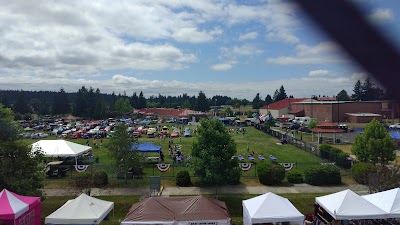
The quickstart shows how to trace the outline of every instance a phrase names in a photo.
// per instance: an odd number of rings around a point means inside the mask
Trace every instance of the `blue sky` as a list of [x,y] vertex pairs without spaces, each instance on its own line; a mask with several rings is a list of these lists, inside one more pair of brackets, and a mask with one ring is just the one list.
[[[153,95],[178,95],[185,93],[196,95],[202,90],[208,98],[216,94],[252,100],[258,92],[263,98],[283,85],[288,95],[299,97],[308,97],[312,95],[335,95],[343,89],[350,94],[356,81],[366,76],[365,71],[352,63],[338,46],[325,35],[320,33],[292,1],[266,0],[231,1],[219,0],[185,1],[181,0],[89,1],[70,0],[66,1],[42,1],[2,0],[0,12],[0,89],[47,90],[57,91],[62,87],[69,92],[76,92],[82,85],[100,88],[101,92],[131,93],[143,91],[146,97]],[[396,45],[400,46],[398,13],[400,2],[395,0],[352,0],[363,10],[366,18],[388,36]]]

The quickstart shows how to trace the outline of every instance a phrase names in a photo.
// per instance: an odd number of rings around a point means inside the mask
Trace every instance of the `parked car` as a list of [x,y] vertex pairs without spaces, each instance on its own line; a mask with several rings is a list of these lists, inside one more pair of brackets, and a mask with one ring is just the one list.
[[184,131],[184,137],[191,137],[192,135],[191,136],[191,132],[190,128],[185,128]]
[[394,129],[400,129],[400,123],[397,123],[390,125],[389,128]]
[[48,137],[48,134],[42,133],[35,133],[31,135],[32,140],[33,139],[37,139],[44,138]]

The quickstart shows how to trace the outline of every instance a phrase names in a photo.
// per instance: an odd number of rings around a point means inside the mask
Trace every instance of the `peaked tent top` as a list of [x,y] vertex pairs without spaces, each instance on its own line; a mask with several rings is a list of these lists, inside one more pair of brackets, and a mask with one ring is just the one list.
[[243,210],[247,209],[253,224],[254,223],[280,222],[289,221],[304,221],[304,215],[299,212],[288,199],[285,198],[270,192],[268,193],[243,201]]
[[114,203],[112,202],[101,200],[87,195],[83,193],[73,200],[69,200],[62,206],[54,212],[45,218],[45,223],[58,224],[99,224],[108,214],[114,207]]
[[362,198],[366,199],[366,200],[384,210],[388,213],[394,214],[395,217],[400,217],[400,188],[396,188],[389,190],[385,191],[367,195],[362,196]]
[[63,140],[41,140],[32,144],[32,151],[34,152],[40,150],[43,152],[45,156],[52,157],[74,157],[82,154],[92,149],[91,148],[90,146],[89,146],[78,144],[71,142]]
[[27,211],[29,210],[29,205],[35,204],[36,202],[40,202],[40,197],[35,197],[25,196],[19,195],[7,190],[8,189],[3,189],[0,193],[0,219],[5,220],[12,220],[17,218]]
[[388,214],[382,209],[376,206],[352,191],[348,189],[343,191],[328,195],[316,198],[316,202],[322,207],[335,219],[339,220],[360,219],[381,219],[388,218]]

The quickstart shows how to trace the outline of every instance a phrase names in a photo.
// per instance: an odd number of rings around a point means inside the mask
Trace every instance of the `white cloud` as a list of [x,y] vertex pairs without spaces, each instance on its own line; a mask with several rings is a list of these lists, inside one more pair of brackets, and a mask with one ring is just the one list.
[[234,46],[231,48],[223,47],[220,49],[221,53],[221,57],[224,58],[236,59],[237,57],[248,56],[254,56],[259,55],[263,53],[263,50],[259,49],[254,46],[249,44],[244,44],[246,45],[238,46]]
[[373,10],[371,14],[368,17],[370,20],[371,21],[375,23],[381,23],[390,22],[394,20],[394,14],[392,10],[387,8],[376,8],[378,9]]
[[321,77],[326,76],[330,74],[330,71],[326,70],[312,70],[314,71],[310,71],[308,75],[312,77]]
[[248,40],[253,40],[257,38],[258,34],[257,32],[251,32],[243,34],[242,33],[239,37],[240,42],[241,41]]
[[231,61],[231,62],[224,63],[212,65],[210,68],[211,70],[218,71],[224,71],[231,70],[236,63],[235,61]]
[[214,40],[215,36],[221,35],[223,32],[221,29],[217,28],[213,30],[208,32],[202,31],[198,31],[197,28],[193,27],[191,28],[183,28],[174,33],[173,36],[176,40],[182,42],[197,43],[201,43],[210,42]]
[[348,61],[346,57],[342,53],[339,47],[337,47],[334,43],[330,42],[323,42],[314,46],[310,46],[302,44],[297,45],[295,48],[295,54],[292,56],[281,56],[273,58],[267,58],[267,62],[269,63],[283,65],[306,65],[323,64],[327,64],[331,63],[335,64],[340,63],[344,63]]

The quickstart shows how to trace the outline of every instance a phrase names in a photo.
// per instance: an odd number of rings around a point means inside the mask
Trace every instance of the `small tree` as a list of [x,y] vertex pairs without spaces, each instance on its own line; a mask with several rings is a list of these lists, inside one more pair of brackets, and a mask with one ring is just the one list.
[[312,118],[308,126],[309,129],[312,129],[317,127],[318,121],[317,119],[313,118]]
[[[215,119],[202,119],[197,130],[197,137],[192,146],[192,155],[193,157],[191,166],[194,172],[194,175],[198,177],[202,183],[219,185],[227,183],[228,181],[227,177],[241,177],[239,176],[233,176],[232,173],[239,174],[241,171],[237,159],[231,160],[231,157],[236,154],[236,145],[227,131],[224,124],[220,121]],[[229,182],[234,183],[234,180]]]
[[273,185],[280,184],[285,177],[285,171],[284,167],[278,164],[265,161],[264,160],[257,168],[257,173],[260,183],[264,184],[265,185]]
[[362,135],[356,137],[354,145],[352,147],[352,152],[356,155],[358,160],[365,162],[379,163],[382,165],[386,165],[389,161],[393,161],[396,157],[395,150],[395,146],[393,141],[386,130],[377,120],[373,119],[366,127]]
[[119,170],[119,172],[123,172],[125,177],[125,183],[127,183],[127,174],[131,169],[134,171],[142,171],[143,169],[140,153],[136,149],[132,149],[132,143],[135,147],[135,139],[132,140],[124,124],[120,124],[115,128],[115,132],[111,138],[109,142],[107,147],[109,148],[110,154],[113,160],[115,165]]

